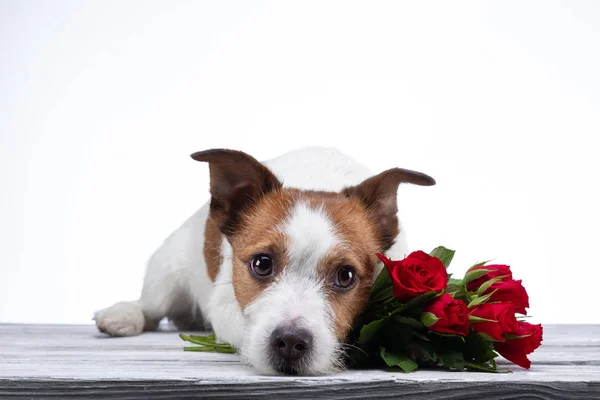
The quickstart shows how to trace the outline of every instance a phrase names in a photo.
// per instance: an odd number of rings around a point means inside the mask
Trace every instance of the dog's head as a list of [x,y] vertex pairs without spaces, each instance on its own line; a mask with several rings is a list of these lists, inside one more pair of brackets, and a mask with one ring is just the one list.
[[357,317],[365,309],[378,260],[376,254],[390,248],[399,232],[396,196],[399,183],[406,182],[422,185],[432,185],[436,182],[427,175],[399,168],[391,169],[337,193],[286,188],[268,168],[244,152],[217,149],[192,154],[194,160],[209,162],[211,199],[210,216],[231,244],[233,265],[232,278],[235,294],[246,320],[243,345],[240,350],[245,360],[263,372],[280,372],[294,374],[318,374],[330,372],[342,365],[342,345]]

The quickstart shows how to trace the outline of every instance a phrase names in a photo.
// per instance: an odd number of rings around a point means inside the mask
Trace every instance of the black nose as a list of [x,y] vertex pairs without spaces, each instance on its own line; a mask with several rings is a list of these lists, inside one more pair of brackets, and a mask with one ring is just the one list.
[[271,345],[275,353],[285,360],[295,360],[301,358],[310,351],[312,344],[312,336],[308,330],[302,328],[292,327],[279,327],[274,330],[271,336]]

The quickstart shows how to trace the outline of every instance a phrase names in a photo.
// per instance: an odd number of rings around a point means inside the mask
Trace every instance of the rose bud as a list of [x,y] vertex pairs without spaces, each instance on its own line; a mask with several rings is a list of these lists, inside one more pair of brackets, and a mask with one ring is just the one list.
[[[504,341],[503,335],[515,332],[517,329],[517,321],[515,315],[515,306],[510,303],[485,303],[475,307],[470,310],[470,316],[475,317],[471,319],[471,325],[475,331],[486,335],[496,341]],[[477,318],[488,320],[489,321],[478,321]]]
[[422,320],[425,325],[431,330],[435,332],[447,334],[456,334],[462,336],[467,336],[470,324],[467,305],[463,301],[454,299],[450,294],[443,294],[432,301],[423,309],[424,313]]
[[471,268],[466,272],[469,272],[479,270],[488,270],[491,271],[474,280],[470,282],[466,285],[467,290],[472,292],[476,291],[481,285],[491,279],[498,277],[504,276],[503,280],[512,280],[512,273],[509,266],[505,265],[484,265],[480,266]]
[[380,254],[376,254],[384,264],[392,280],[394,296],[402,301],[408,301],[430,291],[440,292],[445,288],[448,281],[448,275],[446,269],[440,260],[427,254],[422,251],[415,251],[402,260],[398,261],[393,261]]
[[534,325],[527,322],[518,322],[518,327],[514,335],[518,338],[512,339],[508,339],[504,342],[495,344],[495,350],[506,359],[524,368],[530,368],[532,362],[526,357],[540,346],[543,338],[543,329],[541,324]]

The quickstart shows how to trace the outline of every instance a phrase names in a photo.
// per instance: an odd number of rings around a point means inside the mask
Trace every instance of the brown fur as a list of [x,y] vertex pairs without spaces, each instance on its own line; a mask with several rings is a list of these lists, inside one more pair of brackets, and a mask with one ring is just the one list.
[[220,250],[222,239],[222,234],[214,220],[209,216],[206,223],[205,232],[204,255],[208,275],[212,282],[214,282],[218,274],[222,260]]
[[[328,296],[335,318],[336,337],[343,339],[351,329],[355,318],[365,309],[373,280],[374,268],[377,262],[376,253],[385,251],[377,240],[378,235],[375,226],[363,206],[356,201],[344,199],[346,201],[338,201],[332,204],[325,204],[324,208],[334,224],[336,232],[346,244],[345,249],[337,249],[328,256],[323,262],[324,267],[335,273],[340,266],[348,264],[353,266],[357,269],[358,279],[356,286],[348,291],[340,292],[331,291]],[[336,252],[341,259],[336,260]]]
[[[281,192],[277,191],[264,196],[257,205],[246,215],[242,218],[237,230],[231,241],[233,252],[233,284],[236,297],[242,309],[255,300],[274,278],[282,272],[284,267],[287,263],[286,249],[288,245],[286,237],[276,230],[289,214],[292,203],[288,197]],[[267,253],[272,255],[274,263],[274,273],[272,277],[262,280],[255,279],[249,270],[249,264],[253,256],[259,253]]]

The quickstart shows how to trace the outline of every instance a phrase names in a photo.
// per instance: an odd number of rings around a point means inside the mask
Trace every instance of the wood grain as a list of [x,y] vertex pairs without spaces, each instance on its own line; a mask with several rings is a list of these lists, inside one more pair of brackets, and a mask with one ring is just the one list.
[[344,398],[477,399],[481,398],[492,399],[600,399],[600,325],[546,325],[543,346],[531,358],[534,366],[528,371],[501,361],[502,366],[513,372],[508,374],[458,373],[439,371],[420,371],[408,374],[371,370],[353,370],[329,376],[311,377],[260,376],[255,370],[239,363],[238,355],[182,352],[183,343],[173,331],[150,333],[131,338],[108,338],[98,333],[90,326],[0,325],[0,398],[126,398],[130,399],[163,398],[305,398]]

